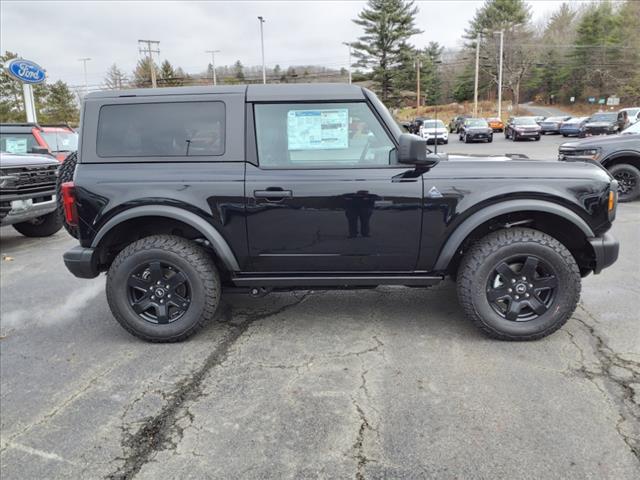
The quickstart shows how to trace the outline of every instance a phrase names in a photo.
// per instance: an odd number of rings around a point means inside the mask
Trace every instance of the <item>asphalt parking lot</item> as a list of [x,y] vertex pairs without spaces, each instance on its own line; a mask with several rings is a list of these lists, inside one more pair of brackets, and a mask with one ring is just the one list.
[[[61,254],[76,243],[63,231],[48,239],[26,239],[7,227],[0,229],[0,403],[1,415],[0,465],[3,480],[42,478],[216,478],[391,478],[515,478],[636,479],[640,477],[640,262],[636,248],[640,241],[640,202],[620,205],[613,232],[621,241],[620,261],[599,275],[584,278],[581,303],[569,323],[549,338],[529,343],[507,343],[487,339],[464,319],[451,282],[432,289],[381,288],[371,291],[273,293],[261,299],[227,295],[215,321],[187,343],[165,345],[145,344],[126,333],[111,316],[104,295],[104,276],[90,281],[76,279],[63,268]],[[539,142],[506,142],[499,133],[492,144],[465,145],[453,138],[444,151],[466,153],[527,153],[533,158],[554,159],[562,137],[546,136]]]

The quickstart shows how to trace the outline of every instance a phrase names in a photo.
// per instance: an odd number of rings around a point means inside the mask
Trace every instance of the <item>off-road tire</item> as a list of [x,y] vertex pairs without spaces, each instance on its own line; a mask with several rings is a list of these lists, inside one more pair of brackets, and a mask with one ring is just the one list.
[[[487,335],[500,340],[517,341],[537,340],[551,334],[564,325],[575,309],[579,300],[581,285],[580,271],[572,255],[564,245],[554,238],[542,232],[526,228],[511,228],[494,232],[477,241],[464,256],[457,273],[457,288],[459,300],[466,316]],[[496,313],[489,303],[486,293],[486,286],[496,266],[513,255],[533,255],[552,265],[557,280],[558,288],[552,303],[544,313],[529,321],[510,321]]]
[[77,161],[77,152],[73,152],[65,159],[59,168],[58,173],[58,177],[56,183],[56,190],[57,208],[64,227],[71,236],[78,239],[78,228],[67,223],[65,218],[61,187],[62,183],[73,181],[74,174]]
[[30,221],[22,222],[13,225],[14,229],[26,237],[47,237],[52,235],[59,231],[62,227],[62,219],[57,210],[50,213],[34,219]]
[[[214,318],[221,297],[220,276],[210,255],[196,243],[181,237],[169,235],[157,235],[144,238],[134,242],[121,251],[113,262],[107,274],[106,291],[108,303],[115,318],[128,332],[144,340],[152,342],[179,342],[193,335]],[[190,283],[191,293],[191,300],[188,308],[182,317],[170,323],[162,324],[149,322],[139,316],[130,305],[127,290],[127,281],[136,268],[147,261],[169,262],[178,267]]]
[[629,164],[616,164],[608,169],[611,175],[616,179],[616,175],[625,174],[635,177],[635,184],[630,191],[623,193],[619,190],[618,197],[619,202],[630,202],[639,198],[640,198],[640,170],[634,166]]

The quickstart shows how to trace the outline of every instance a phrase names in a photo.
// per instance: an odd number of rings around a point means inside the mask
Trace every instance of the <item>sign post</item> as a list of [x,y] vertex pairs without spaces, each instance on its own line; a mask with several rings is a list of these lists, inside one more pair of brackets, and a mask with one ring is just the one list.
[[36,63],[28,60],[18,58],[8,62],[5,67],[8,74],[22,83],[23,91],[24,108],[25,108],[27,122],[32,123],[37,123],[37,115],[35,106],[35,102],[32,85],[43,83],[46,79],[46,71]]

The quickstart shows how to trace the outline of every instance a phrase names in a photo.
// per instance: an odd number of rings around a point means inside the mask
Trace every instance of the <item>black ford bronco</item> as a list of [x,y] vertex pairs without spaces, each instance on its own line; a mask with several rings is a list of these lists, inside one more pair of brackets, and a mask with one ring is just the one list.
[[457,280],[459,298],[466,315],[488,335],[509,341],[543,338],[565,324],[579,300],[581,277],[611,265],[617,259],[618,243],[608,232],[616,212],[616,183],[602,167],[588,162],[510,160],[502,158],[454,158],[432,154],[420,137],[403,132],[374,93],[356,86],[333,84],[298,84],[173,88],[92,93],[84,100],[78,161],[72,180],[61,185],[66,218],[81,243],[63,256],[69,271],[86,279],[107,271],[106,293],[114,317],[131,333],[149,341],[179,341],[189,336],[214,317],[222,292],[240,290],[256,296],[274,290],[376,287],[383,284],[422,287],[436,284],[448,276]]

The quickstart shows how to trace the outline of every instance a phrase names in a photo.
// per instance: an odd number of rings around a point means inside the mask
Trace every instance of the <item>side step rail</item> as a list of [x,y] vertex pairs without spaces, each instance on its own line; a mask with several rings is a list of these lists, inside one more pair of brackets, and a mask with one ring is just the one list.
[[386,275],[382,276],[364,275],[333,276],[329,275],[307,275],[285,276],[267,276],[241,275],[233,278],[231,282],[238,287],[260,287],[283,288],[320,287],[348,287],[390,285],[417,286],[426,286],[435,285],[443,280],[444,276],[408,275]]

